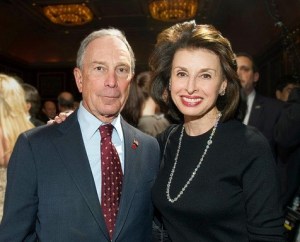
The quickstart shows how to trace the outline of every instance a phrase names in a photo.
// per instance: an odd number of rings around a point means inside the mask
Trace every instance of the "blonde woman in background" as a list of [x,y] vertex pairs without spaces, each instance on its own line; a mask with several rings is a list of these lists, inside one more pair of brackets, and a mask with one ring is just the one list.
[[17,138],[20,133],[34,127],[27,117],[26,105],[24,91],[22,87],[18,81],[14,77],[3,74],[0,74],[0,220],[2,219],[3,211],[3,206],[4,196],[6,185],[6,171],[9,159]]

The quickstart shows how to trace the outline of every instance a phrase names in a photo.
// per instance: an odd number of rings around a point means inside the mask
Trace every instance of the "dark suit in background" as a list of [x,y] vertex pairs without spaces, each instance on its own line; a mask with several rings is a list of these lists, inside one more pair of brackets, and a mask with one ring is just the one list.
[[290,94],[286,105],[276,125],[275,130],[275,139],[278,143],[285,151],[286,167],[286,173],[284,177],[286,178],[283,197],[283,203],[284,207],[290,205],[297,192],[300,193],[299,189],[300,187],[300,88],[295,88]]
[[30,117],[30,122],[36,127],[43,125],[45,125],[45,123],[38,119],[33,117]]
[[274,128],[279,118],[284,105],[284,103],[275,99],[263,96],[256,92],[252,107],[250,113],[248,125],[255,127],[267,138],[276,157],[278,152],[276,143],[274,137]]
[[[37,128],[21,135],[16,145],[9,164],[8,173],[8,182],[3,220],[0,229],[0,242],[25,241],[53,241],[57,242],[110,241],[95,186],[87,155],[84,146],[79,124],[77,118],[77,112],[74,112],[64,123]],[[159,148],[157,141],[153,138],[146,135],[122,121],[125,144],[125,164],[122,193],[113,241],[122,242],[129,242],[150,241],[151,235],[152,214],[153,210],[150,195],[150,191],[158,170]],[[139,142],[138,147],[132,149],[132,144],[135,139]]]
[[274,138],[274,127],[280,115],[284,103],[275,99],[263,96],[258,93],[255,89],[256,85],[259,80],[259,72],[256,64],[253,58],[250,54],[244,52],[236,53],[237,71],[240,81],[242,87],[247,97],[247,104],[249,108],[251,105],[251,110],[247,110],[246,114],[243,121],[246,124],[257,128],[267,139],[272,149],[274,155],[276,159],[278,158],[277,149]]

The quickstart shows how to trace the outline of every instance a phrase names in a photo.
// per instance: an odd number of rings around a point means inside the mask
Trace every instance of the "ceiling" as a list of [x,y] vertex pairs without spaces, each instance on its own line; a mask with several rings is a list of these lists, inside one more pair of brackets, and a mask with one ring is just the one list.
[[[94,0],[84,1],[91,9],[94,15],[94,20],[86,25],[77,27],[67,27],[51,24],[43,15],[40,8],[46,4],[65,3],[77,3],[81,1],[62,0],[58,1],[42,0],[0,0],[0,56],[12,59],[33,67],[46,66],[74,66],[76,54],[81,40],[92,31],[100,28],[115,27],[123,30],[136,55],[137,67],[141,69],[146,68],[149,55],[155,43],[156,37],[161,30],[173,24],[169,22],[162,22],[152,19],[147,6],[148,0]],[[213,24],[231,41],[234,51],[246,51],[255,56],[262,54],[279,39],[282,34],[287,34],[283,30],[287,27],[292,31],[299,31],[300,15],[300,0],[199,0],[198,12],[196,18],[197,23]]]

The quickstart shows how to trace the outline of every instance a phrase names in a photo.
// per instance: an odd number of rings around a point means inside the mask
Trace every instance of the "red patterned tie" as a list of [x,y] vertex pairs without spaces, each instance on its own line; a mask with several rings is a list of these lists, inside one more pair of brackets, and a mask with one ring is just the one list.
[[106,124],[99,127],[101,138],[101,159],[102,181],[101,205],[105,220],[107,228],[109,233],[111,239],[113,234],[117,215],[119,208],[119,203],[121,195],[122,183],[122,172],[120,160],[117,152],[111,140],[113,128],[113,124]]

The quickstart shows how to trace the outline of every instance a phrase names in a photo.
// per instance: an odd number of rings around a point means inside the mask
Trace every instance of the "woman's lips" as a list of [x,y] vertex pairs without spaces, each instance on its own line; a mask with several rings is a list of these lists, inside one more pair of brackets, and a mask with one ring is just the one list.
[[203,98],[197,97],[191,97],[183,96],[181,97],[182,103],[186,106],[190,106],[188,107],[196,106],[200,104],[202,102]]

